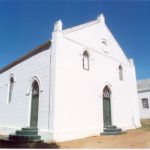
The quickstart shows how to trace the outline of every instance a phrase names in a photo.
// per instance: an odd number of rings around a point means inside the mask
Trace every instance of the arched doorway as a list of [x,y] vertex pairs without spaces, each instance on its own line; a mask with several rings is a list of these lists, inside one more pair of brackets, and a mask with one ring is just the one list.
[[32,89],[31,102],[31,116],[30,119],[31,117],[30,122],[30,127],[37,127],[38,123],[38,115],[39,101],[39,85],[37,81],[35,81],[37,80],[33,81],[32,85]]
[[105,86],[104,90],[103,88],[103,113],[104,127],[110,126],[112,124],[111,120],[112,122],[111,117],[111,104],[110,100],[111,94],[110,90],[108,86]]

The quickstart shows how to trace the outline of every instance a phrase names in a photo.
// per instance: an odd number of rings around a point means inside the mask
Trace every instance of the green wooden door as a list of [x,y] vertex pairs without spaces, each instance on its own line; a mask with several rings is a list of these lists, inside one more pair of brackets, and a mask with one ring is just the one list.
[[110,99],[106,98],[104,98],[103,101],[103,113],[104,123],[104,127],[109,126],[107,125],[111,125],[111,110],[110,103]]
[[111,94],[109,93],[111,93],[109,88],[106,86],[103,91],[103,112],[104,126],[105,127],[109,125],[111,125],[111,109],[110,96]]
[[30,127],[37,127],[38,123],[38,115],[39,101],[39,87],[37,82],[35,81],[33,84],[32,91],[32,95],[31,110],[31,114]]

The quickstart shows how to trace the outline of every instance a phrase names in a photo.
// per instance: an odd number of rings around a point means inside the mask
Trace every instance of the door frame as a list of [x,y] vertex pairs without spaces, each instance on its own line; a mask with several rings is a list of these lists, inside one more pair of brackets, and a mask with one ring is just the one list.
[[[39,107],[40,105],[40,93],[44,92],[43,91],[42,84],[41,86],[41,81],[40,81],[38,76],[33,76],[29,81],[28,89],[26,94],[28,97],[28,103],[29,101],[28,106],[28,113],[27,126],[30,127],[31,114],[32,100],[32,85],[35,80],[38,84],[39,88]],[[39,110],[38,112],[38,117],[39,115]],[[37,125],[38,127],[38,124]]]
[[[103,103],[102,102],[103,112],[103,126],[105,129],[104,115],[104,101],[105,99],[109,100],[109,104],[110,116],[110,125],[112,125],[112,97],[111,99],[112,95],[111,97],[112,94],[110,89],[109,86],[106,85],[103,89],[102,95],[102,99]],[[109,93],[109,97],[104,97],[104,90],[107,89]]]
[[35,79],[32,83],[32,87],[31,96],[31,101],[30,114],[30,127],[32,127],[31,124],[33,115],[32,117],[32,109],[34,109],[34,107],[32,103],[33,101],[33,96],[34,98],[33,93],[33,91],[34,87],[33,89],[34,84],[37,84],[38,88],[38,96],[36,100],[38,104],[37,103],[38,107],[37,105],[38,108],[36,116],[37,114],[37,120],[36,125],[37,123],[36,127],[38,127],[38,120],[39,116],[38,118],[39,114],[39,101],[40,89],[39,84]]

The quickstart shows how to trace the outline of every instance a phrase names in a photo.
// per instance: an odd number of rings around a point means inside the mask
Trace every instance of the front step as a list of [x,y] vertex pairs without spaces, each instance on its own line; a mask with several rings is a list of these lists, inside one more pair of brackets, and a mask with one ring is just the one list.
[[41,139],[41,137],[36,135],[19,135],[13,134],[15,135],[11,134],[9,136],[9,140],[11,140],[15,141],[15,140],[19,142],[20,141],[37,141]]
[[32,127],[25,127],[20,130],[24,131],[38,131],[38,128]]
[[23,130],[16,130],[16,135],[38,135],[38,131],[32,130],[25,130],[27,131]]
[[123,130],[120,128],[116,128],[114,129],[110,128],[106,128],[105,127],[104,132],[115,132],[113,131],[117,132],[121,132]]
[[121,128],[117,128],[117,127],[113,125],[108,125],[110,126],[106,126],[104,129],[104,132],[100,134],[103,135],[116,135],[126,133],[124,132],[123,132]]
[[108,125],[104,128],[112,128],[110,129],[114,128],[112,129],[118,128],[114,125]]
[[100,134],[103,135],[116,135],[125,133],[127,132],[121,131],[122,132],[118,132],[114,131],[116,132],[104,132]]
[[22,128],[21,130],[17,130],[14,134],[9,134],[8,138],[2,139],[0,141],[2,143],[19,143],[17,144],[21,143],[36,142],[43,142],[43,140],[41,140],[41,136],[38,135],[38,129],[36,128]]

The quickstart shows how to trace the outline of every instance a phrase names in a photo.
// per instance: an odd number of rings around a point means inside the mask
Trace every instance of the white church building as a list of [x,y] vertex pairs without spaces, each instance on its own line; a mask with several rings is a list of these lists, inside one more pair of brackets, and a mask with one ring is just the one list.
[[139,105],[137,92],[135,67],[132,59],[128,59],[105,23],[105,17],[101,14],[93,21],[67,29],[63,29],[61,20],[56,22],[52,34],[52,39],[46,42],[15,61],[0,69],[0,134],[10,134],[23,127],[37,127],[40,135],[46,141],[63,141],[98,135],[103,132],[104,128],[111,125],[114,125],[124,130],[140,127],[140,122]]

